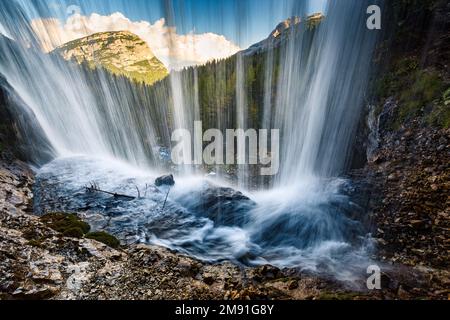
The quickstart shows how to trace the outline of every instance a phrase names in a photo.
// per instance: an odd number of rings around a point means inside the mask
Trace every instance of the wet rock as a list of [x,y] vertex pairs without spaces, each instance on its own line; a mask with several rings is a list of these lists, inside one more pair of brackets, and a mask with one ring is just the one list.
[[185,197],[181,201],[184,206],[200,215],[211,219],[216,225],[231,226],[241,226],[248,221],[248,211],[252,209],[256,204],[249,198],[240,192],[231,188],[219,187],[206,182],[201,191],[193,192]]
[[260,275],[261,278],[266,279],[274,279],[280,277],[280,269],[270,265],[265,265],[257,269],[257,274]]
[[159,177],[155,180],[155,184],[157,187],[165,185],[172,186],[176,183],[175,182],[174,178],[172,174],[168,175],[167,175]]
[[398,108],[398,105],[394,97],[389,97],[391,98],[388,98],[383,106],[382,112],[381,113],[379,117],[379,126],[381,129],[388,128],[397,108]]

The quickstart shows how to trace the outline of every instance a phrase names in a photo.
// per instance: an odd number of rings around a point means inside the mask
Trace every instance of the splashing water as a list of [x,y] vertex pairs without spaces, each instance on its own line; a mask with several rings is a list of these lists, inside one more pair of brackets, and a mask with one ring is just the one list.
[[[124,241],[158,243],[209,261],[229,260],[251,264],[267,263],[339,274],[342,278],[351,278],[355,267],[367,262],[365,253],[368,244],[363,226],[354,217],[362,211],[343,191],[349,186],[347,181],[337,178],[346,168],[367,85],[376,35],[365,28],[367,1],[328,1],[324,20],[311,31],[305,21],[288,29],[284,44],[277,47],[274,39],[264,50],[260,121],[252,118],[251,91],[246,81],[250,76],[249,50],[236,54],[233,69],[228,69],[226,63],[213,65],[216,84],[212,89],[201,82],[208,66],[171,72],[169,78],[150,87],[131,83],[128,79],[113,76],[101,69],[93,70],[65,61],[56,55],[43,53],[30,25],[31,16],[51,16],[52,11],[44,4],[35,5],[21,1],[1,1],[0,6],[0,32],[12,39],[2,38],[0,44],[0,72],[33,112],[55,151],[56,160],[41,168],[38,176],[37,211],[60,209],[82,212],[94,228],[106,229],[120,236]],[[279,128],[282,134],[280,173],[275,177],[272,189],[246,193],[252,201],[243,200],[227,214],[236,215],[240,223],[218,224],[195,205],[212,186],[199,176],[192,178],[195,168],[181,169],[175,188],[170,192],[168,208],[160,209],[165,193],[153,188],[145,198],[124,202],[83,194],[84,186],[94,179],[111,192],[134,193],[134,183],[142,188],[156,177],[162,165],[155,150],[162,146],[171,147],[170,133],[173,129],[182,128],[192,131],[195,120],[204,120],[211,128],[251,128],[255,123],[264,128]],[[286,16],[306,16],[309,1],[285,1]],[[243,190],[248,186],[248,166],[239,166],[237,175],[239,188]],[[211,109],[204,100],[205,93],[216,105]],[[237,28],[246,25],[246,13],[237,15],[245,20],[237,23]],[[219,176],[214,185],[225,185]]]

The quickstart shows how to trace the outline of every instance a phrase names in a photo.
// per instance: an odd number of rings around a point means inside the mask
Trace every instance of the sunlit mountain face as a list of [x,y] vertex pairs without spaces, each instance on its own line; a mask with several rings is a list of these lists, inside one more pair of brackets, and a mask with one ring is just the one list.
[[[208,262],[228,260],[245,265],[273,264],[333,274],[343,279],[352,279],[368,264],[372,241],[364,222],[366,211],[351,197],[352,183],[343,177],[351,159],[356,129],[361,118],[378,33],[366,27],[368,0],[335,1],[297,0],[273,1],[129,1],[112,0],[46,1],[14,0],[0,3],[0,32],[5,35],[0,42],[0,72],[21,102],[20,107],[31,113],[50,146],[52,160],[39,168],[35,213],[51,211],[80,212],[95,228],[108,230],[127,243],[151,243],[166,246]],[[219,160],[227,130],[250,131],[243,141],[251,141],[251,133],[255,132],[258,144],[253,158],[245,143],[238,143]],[[112,198],[85,192],[85,186],[94,183],[110,195],[127,194],[146,189],[145,197]],[[164,173],[175,174],[175,186],[153,186],[154,179]],[[189,136],[195,141],[182,152],[180,165],[173,159],[180,149],[177,139]],[[261,174],[264,165],[274,170]]]
[[175,68],[204,63],[210,60],[226,58],[234,53],[266,38],[277,24],[293,15],[307,13],[324,12],[326,5],[326,0],[312,1],[307,4],[292,0],[277,3],[269,1],[261,3],[257,1],[162,1],[158,0],[144,1],[140,0],[129,2],[122,0],[113,0],[106,3],[95,1],[62,1],[51,1],[47,4],[41,4],[37,1],[21,1],[30,20],[31,25],[41,43],[43,50],[48,52],[65,43],[100,32],[127,31],[137,35],[144,40],[166,66],[170,68]]

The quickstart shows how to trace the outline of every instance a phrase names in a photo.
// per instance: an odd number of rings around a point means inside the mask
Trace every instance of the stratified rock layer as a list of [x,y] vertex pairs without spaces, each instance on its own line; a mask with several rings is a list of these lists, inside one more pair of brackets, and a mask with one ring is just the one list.
[[72,41],[57,48],[55,51],[61,55],[67,60],[74,60],[79,63],[86,62],[92,67],[99,65],[104,68],[115,74],[127,76],[131,79],[148,84],[152,84],[168,75],[168,71],[162,63],[153,53],[146,43],[136,35],[126,31],[120,31],[118,32],[111,32],[97,33],[84,38]]

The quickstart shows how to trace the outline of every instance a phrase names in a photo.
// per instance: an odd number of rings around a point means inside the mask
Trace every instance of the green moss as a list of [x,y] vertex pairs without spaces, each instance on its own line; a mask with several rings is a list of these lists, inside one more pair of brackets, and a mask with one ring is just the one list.
[[443,83],[439,76],[435,73],[423,71],[416,72],[416,81],[408,88],[407,88],[401,93],[400,98],[401,107],[399,111],[400,120],[405,120],[408,116],[413,116],[417,115],[421,108],[432,102],[433,100],[438,99],[443,87]]
[[438,104],[440,105],[435,106],[428,116],[427,114],[426,121],[429,125],[441,128],[450,128],[450,109],[448,105],[442,104]]
[[47,213],[41,217],[41,221],[43,222],[51,228],[65,235],[63,236],[80,238],[85,234],[89,232],[90,228],[89,224],[81,220],[76,214],[56,213]]
[[66,229],[63,233],[64,236],[67,237],[78,238],[82,238],[84,234],[82,229],[77,227],[73,227],[73,228]]
[[440,99],[444,84],[442,80],[438,74],[434,72],[425,70],[421,70],[413,73],[411,80],[405,82],[399,93],[399,107],[397,116],[394,123],[394,128],[398,128],[403,123],[407,120],[416,117],[425,115],[424,111],[428,107],[432,107],[433,102]]
[[42,240],[38,240],[34,239],[33,240],[29,240],[28,243],[28,245],[35,247],[41,247],[42,243]]
[[376,92],[379,97],[384,99],[390,96],[395,96],[406,88],[410,85],[410,80],[413,76],[414,72],[416,72],[419,64],[417,58],[413,57],[406,57],[395,62],[390,68],[390,72],[387,73],[382,77],[378,81],[376,85]]
[[389,97],[395,97],[398,102],[398,107],[394,118],[387,124],[389,129],[396,130],[403,124],[409,120],[418,117],[422,117],[427,124],[435,126],[448,128],[450,120],[450,112],[446,106],[450,105],[450,87],[445,91],[446,85],[439,74],[435,71],[430,69],[421,69],[418,58],[414,56],[409,56],[397,60],[389,67],[389,71],[376,82],[376,94],[379,98],[380,106],[377,111],[381,112],[383,102]]
[[398,61],[395,68],[394,72],[397,77],[406,76],[410,75],[410,73],[418,69],[419,65],[419,63],[416,57],[407,57]]
[[446,106],[450,105],[450,87],[444,92],[443,97],[444,105]]
[[98,241],[107,245],[113,248],[118,248],[120,245],[120,241],[115,237],[103,231],[99,231],[95,232],[91,232],[89,233],[84,237]]

